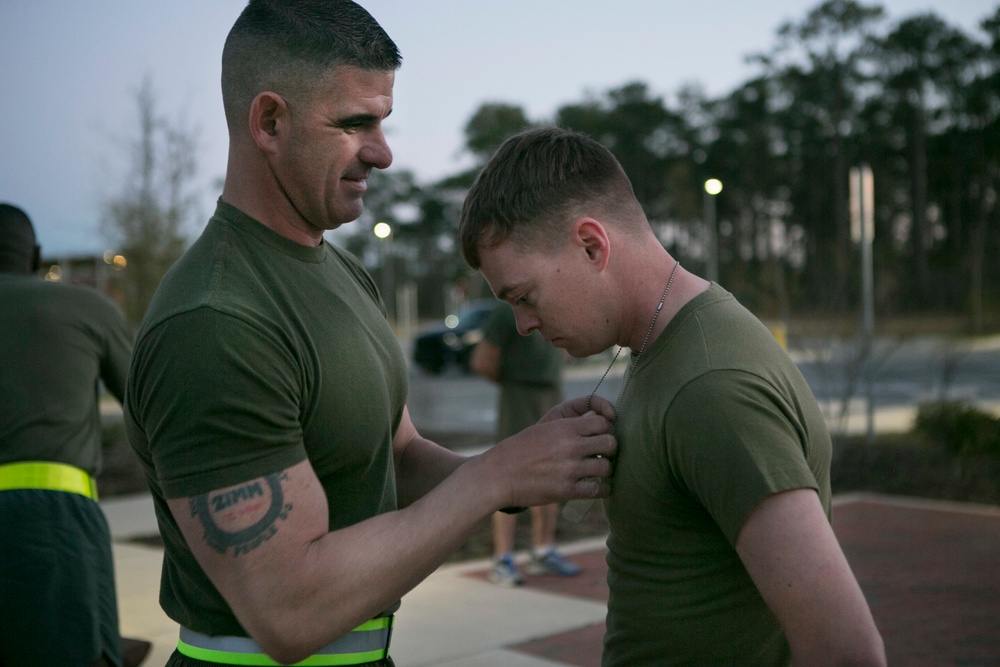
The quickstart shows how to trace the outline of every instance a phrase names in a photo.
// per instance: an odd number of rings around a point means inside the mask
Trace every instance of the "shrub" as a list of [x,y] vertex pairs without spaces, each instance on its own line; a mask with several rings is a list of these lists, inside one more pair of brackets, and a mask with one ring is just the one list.
[[915,432],[941,445],[954,454],[962,458],[983,456],[1000,457],[1000,420],[989,413],[970,405],[958,402],[944,401],[919,406],[914,427]]
[[1000,457],[967,459],[961,459],[928,438],[910,433],[879,433],[875,442],[870,444],[865,436],[841,436],[834,439],[834,455],[831,468],[831,486],[835,495],[850,492],[871,492],[907,496],[1000,505]]

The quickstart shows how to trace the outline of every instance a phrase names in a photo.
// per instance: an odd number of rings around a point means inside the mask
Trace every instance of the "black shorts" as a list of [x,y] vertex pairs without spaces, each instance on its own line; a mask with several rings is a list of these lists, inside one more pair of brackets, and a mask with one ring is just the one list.
[[95,501],[74,493],[33,489],[0,491],[0,660],[0,666],[34,665],[85,666],[104,656],[108,664],[120,666],[122,661],[110,534],[103,512]]

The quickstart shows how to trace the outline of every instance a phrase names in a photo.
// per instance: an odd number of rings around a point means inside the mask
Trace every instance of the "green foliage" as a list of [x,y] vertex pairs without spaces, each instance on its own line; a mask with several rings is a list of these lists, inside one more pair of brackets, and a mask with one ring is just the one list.
[[1000,504],[1000,486],[996,483],[1000,470],[1000,457],[975,459],[975,465],[963,465],[963,459],[913,433],[881,433],[873,444],[868,443],[864,436],[837,437],[834,442],[834,454],[831,469],[831,485],[834,493],[869,492],[924,498],[993,504]]
[[[695,82],[667,95],[636,79],[562,103],[549,118],[530,118],[518,103],[483,102],[466,123],[464,153],[473,159],[468,166],[429,185],[399,182],[383,207],[379,190],[393,184],[372,179],[365,206],[388,221],[401,203],[410,214],[393,226],[394,277],[418,283],[420,316],[441,316],[454,286],[479,279],[466,269],[453,244],[462,198],[484,162],[506,137],[529,126],[553,124],[585,132],[607,146],[621,162],[660,241],[691,270],[704,273],[709,262],[705,241],[709,207],[717,224],[719,282],[758,312],[775,317],[819,313],[853,320],[862,294],[859,247],[851,240],[848,177],[850,168],[867,163],[874,173],[875,221],[873,255],[876,308],[885,319],[903,314],[957,314],[967,319],[967,331],[978,335],[1000,327],[1000,263],[989,261],[1000,240],[1000,7],[983,7],[984,18],[973,31],[949,23],[930,12],[890,19],[880,5],[856,0],[818,0],[814,8],[779,28],[769,49],[752,57],[751,77],[716,98],[708,96]],[[708,177],[722,180],[724,191],[709,199],[702,187]],[[358,246],[374,244],[374,239],[358,239]]]
[[1000,419],[971,405],[958,402],[945,401],[920,405],[914,427],[914,431],[941,445],[954,454],[964,458],[981,456],[1000,457]]
[[465,127],[466,148],[481,163],[485,163],[506,138],[532,125],[522,107],[503,103],[486,103],[481,106],[467,123]]

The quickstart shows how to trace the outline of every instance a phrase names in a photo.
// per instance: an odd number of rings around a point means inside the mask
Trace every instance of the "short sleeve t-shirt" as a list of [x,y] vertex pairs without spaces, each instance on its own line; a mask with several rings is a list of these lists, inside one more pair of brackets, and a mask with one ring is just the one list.
[[830,499],[829,472],[831,444],[824,418],[806,381],[767,329],[721,287],[716,284],[683,307],[643,357],[619,401],[616,429],[619,444],[612,495],[605,501],[611,529],[608,558],[610,591],[604,667],[643,664],[700,665],[788,665],[790,660],[788,644],[776,619],[765,604],[734,550],[737,536],[750,511],[769,494],[799,488],[815,488],[829,516]]
[[284,238],[222,201],[200,238],[164,277],[139,331],[127,392],[125,416],[128,437],[145,469],[165,546],[161,604],[171,619],[205,634],[244,635],[244,631],[191,554],[166,504],[166,499],[193,496],[280,471],[308,458],[323,487],[328,501],[330,531],[397,508],[391,441],[402,417],[407,389],[405,361],[385,318],[382,303],[371,279],[355,258],[327,243],[309,248]]
[[86,287],[47,282],[31,276],[0,274],[0,464],[21,461],[49,461],[70,464],[96,476],[102,466],[101,421],[98,402],[100,381],[119,400],[123,400],[132,344],[132,333],[117,306],[94,290]]

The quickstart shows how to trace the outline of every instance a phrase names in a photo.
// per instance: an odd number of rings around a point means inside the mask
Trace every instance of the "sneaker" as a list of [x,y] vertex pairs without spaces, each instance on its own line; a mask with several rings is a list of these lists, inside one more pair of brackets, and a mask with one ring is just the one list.
[[523,584],[523,578],[512,556],[508,554],[495,559],[491,570],[489,576],[490,581],[500,586],[507,587],[514,587]]
[[566,577],[575,576],[581,572],[581,568],[568,560],[554,549],[550,549],[542,555],[532,552],[531,558],[525,570],[531,574],[548,574]]

